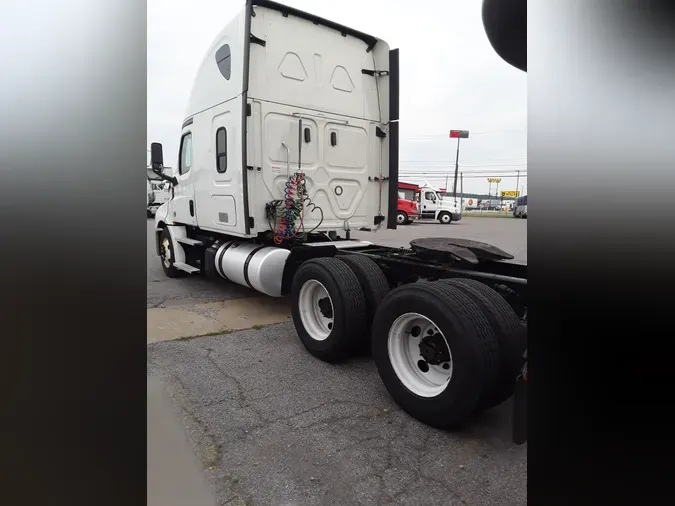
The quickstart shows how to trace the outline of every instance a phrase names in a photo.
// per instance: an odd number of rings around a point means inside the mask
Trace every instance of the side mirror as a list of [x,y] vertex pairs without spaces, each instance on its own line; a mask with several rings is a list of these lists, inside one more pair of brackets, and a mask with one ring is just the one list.
[[163,168],[163,149],[161,143],[151,143],[151,166],[153,171],[157,169],[161,171]]
[[174,186],[178,185],[178,180],[174,177],[165,175],[163,172],[163,149],[161,143],[151,143],[151,167],[154,173],[158,175],[162,179],[170,182]]

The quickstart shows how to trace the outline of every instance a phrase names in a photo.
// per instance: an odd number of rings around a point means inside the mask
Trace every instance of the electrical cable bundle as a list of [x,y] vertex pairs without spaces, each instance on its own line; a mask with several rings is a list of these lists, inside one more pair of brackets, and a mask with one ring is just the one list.
[[[319,227],[323,221],[323,212],[321,208],[313,203],[307,193],[306,186],[305,174],[301,172],[295,172],[286,182],[284,189],[284,196],[283,200],[276,200],[271,203],[271,208],[268,214],[268,219],[273,215],[277,223],[276,227],[270,226],[274,232],[274,242],[279,245],[286,240],[297,238],[302,239],[307,233],[311,233]],[[316,209],[321,213],[321,217],[318,223],[313,229],[308,232],[305,231],[304,222],[306,212],[313,213]]]

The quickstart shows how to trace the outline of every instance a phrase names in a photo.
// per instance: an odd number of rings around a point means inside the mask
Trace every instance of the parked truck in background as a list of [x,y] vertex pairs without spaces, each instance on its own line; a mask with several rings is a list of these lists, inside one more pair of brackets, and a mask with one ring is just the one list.
[[[494,246],[470,240],[435,238],[413,240],[408,248],[393,248],[351,238],[352,229],[377,229],[398,227],[399,61],[397,49],[391,50],[385,41],[305,12],[267,0],[248,0],[245,9],[217,36],[199,67],[181,130],[178,163],[172,175],[164,174],[162,144],[151,144],[152,169],[172,186],[172,198],[157,209],[155,220],[157,254],[167,277],[204,274],[248,287],[273,297],[289,296],[296,334],[308,352],[326,362],[342,361],[369,347],[383,383],[396,402],[414,417],[435,427],[448,428],[509,398],[515,390],[526,346],[527,296],[526,266],[511,262],[512,256]],[[445,224],[444,212],[461,214],[457,208],[435,195],[435,217]],[[521,409],[516,412],[515,426],[521,426],[526,413]]]
[[437,220],[441,223],[448,224],[454,221],[459,221],[462,215],[460,207],[455,199],[445,193],[444,189],[437,188],[425,181],[420,185],[402,182],[398,182],[398,188],[406,194],[406,198],[409,198],[418,202],[419,216],[420,218]]
[[147,199],[146,203],[147,215],[148,218],[152,216],[151,211],[151,207],[154,203],[154,193],[152,189],[151,184],[149,179],[146,179],[147,193]]
[[398,189],[400,193],[403,193],[405,199],[413,201],[419,204],[420,200],[420,188],[418,185],[399,181],[398,184]]
[[418,208],[417,204],[414,200],[408,199],[403,191],[398,191],[397,222],[398,225],[408,225],[418,218]]
[[[147,169],[148,190],[149,194],[147,208],[147,217],[150,218],[154,216],[158,208],[163,204],[167,202],[171,199],[171,188],[170,183],[164,180],[151,169]],[[163,173],[170,173],[170,167],[163,168]]]
[[455,221],[461,220],[462,216],[461,210],[458,202],[453,199],[453,197],[448,195],[444,196],[441,190],[425,181],[420,187],[420,218],[436,220],[443,224],[449,224]]
[[527,219],[527,195],[518,198],[513,208],[513,216],[515,217]]

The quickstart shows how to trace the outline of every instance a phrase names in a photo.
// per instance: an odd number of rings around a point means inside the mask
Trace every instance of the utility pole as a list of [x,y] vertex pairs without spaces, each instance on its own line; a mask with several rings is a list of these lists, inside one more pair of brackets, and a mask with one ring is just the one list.
[[521,171],[517,170],[516,173],[517,171],[517,178],[516,187],[516,191],[518,190],[519,184],[519,172]]
[[[460,173],[460,191],[461,195],[460,212],[461,213],[463,209],[463,173]],[[456,202],[455,200],[455,204],[456,206]]]

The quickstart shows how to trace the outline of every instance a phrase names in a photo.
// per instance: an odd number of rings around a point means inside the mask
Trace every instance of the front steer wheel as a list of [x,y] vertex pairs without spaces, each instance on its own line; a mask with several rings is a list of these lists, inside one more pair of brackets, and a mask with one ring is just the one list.
[[170,234],[167,228],[164,228],[160,235],[160,243],[159,247],[161,263],[162,263],[162,268],[166,276],[170,278],[176,278],[184,276],[186,273],[178,269],[174,266],[175,258],[174,250]]
[[399,211],[397,214],[397,225],[406,225],[410,223],[410,220],[408,216],[405,212]]
[[366,300],[357,276],[346,264],[335,258],[320,258],[307,261],[302,264],[294,276],[291,291],[293,323],[302,343],[311,354],[324,361],[333,362],[344,360],[354,355],[361,344],[366,326]]
[[450,213],[446,212],[441,212],[438,217],[438,221],[442,224],[450,224],[452,221],[452,217]]
[[392,397],[411,416],[429,425],[440,428],[451,428],[460,424],[472,414],[485,395],[491,393],[498,370],[496,339],[492,327],[477,305],[457,288],[437,282],[422,281],[399,287],[391,291],[379,306],[373,323],[372,352],[380,377]]

